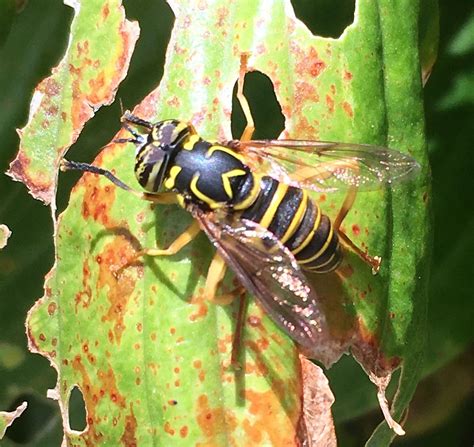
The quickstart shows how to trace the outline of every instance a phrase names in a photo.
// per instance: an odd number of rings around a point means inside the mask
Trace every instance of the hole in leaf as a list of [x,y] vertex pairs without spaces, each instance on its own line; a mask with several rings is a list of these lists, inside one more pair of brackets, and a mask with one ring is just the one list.
[[[140,25],[140,37],[137,42],[126,78],[122,82],[117,93],[115,102],[109,107],[101,107],[92,119],[87,122],[79,138],[68,153],[66,158],[78,161],[91,162],[98,154],[103,146],[109,142],[120,128],[120,119],[122,112],[120,102],[122,102],[124,110],[133,108],[144,97],[157,86],[163,74],[167,45],[170,38],[174,17],[170,7],[165,0],[125,0],[124,4],[127,20],[137,20]],[[58,188],[57,207],[59,213],[67,206],[69,199],[69,192],[80,176],[79,173],[70,172],[66,175],[60,175],[60,184]]]
[[75,430],[81,432],[86,429],[87,424],[86,419],[86,411],[85,402],[81,390],[76,386],[74,386],[71,391],[69,399],[69,404],[68,408],[69,414],[69,424],[71,430]]
[[[277,138],[284,129],[284,117],[274,91],[272,83],[268,76],[256,71],[247,73],[245,77],[244,92],[250,107],[255,124],[255,132],[252,139],[273,138]],[[232,134],[234,138],[240,138],[246,124],[245,118],[239,102],[236,97],[237,89],[237,81],[234,88],[232,108],[231,121]]]
[[336,38],[340,37],[346,27],[350,25],[354,20],[355,6],[355,0],[339,0],[336,2],[333,0],[292,0],[292,4],[294,8],[295,14],[310,30],[315,35]]
[[125,109],[131,108],[157,86],[163,74],[165,62],[165,55],[174,22],[174,15],[168,3],[164,0],[125,0],[124,4],[127,20],[137,20],[140,25],[140,37],[137,41],[127,76],[121,84],[116,98],[121,98]]
[[[38,446],[37,442],[45,435],[45,427],[49,427],[49,431],[53,431],[56,425],[60,426],[60,420],[59,409],[56,404],[48,400],[44,397],[31,393],[22,393],[12,402],[7,411],[14,411],[21,403],[26,401],[28,405],[26,409],[19,418],[15,419],[11,426],[7,430],[4,437],[15,443],[20,444],[31,443]],[[61,437],[58,437],[57,441],[59,446]]]

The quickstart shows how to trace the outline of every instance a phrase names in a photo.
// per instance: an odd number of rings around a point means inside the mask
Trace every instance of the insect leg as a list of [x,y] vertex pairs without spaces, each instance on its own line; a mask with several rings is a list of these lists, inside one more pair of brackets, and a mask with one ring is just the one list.
[[137,252],[124,264],[115,271],[115,276],[120,276],[123,270],[135,263],[140,258],[144,256],[170,256],[176,254],[197,236],[200,231],[200,227],[197,221],[193,221],[191,225],[173,241],[167,249],[161,249],[153,248],[143,249]]
[[334,226],[338,231],[343,221],[352,207],[355,201],[357,193],[357,187],[353,186],[348,189],[346,196],[340,210],[339,211],[337,216],[334,221]]
[[217,297],[217,290],[225,275],[226,269],[227,267],[225,262],[220,255],[216,253],[213,258],[210,265],[207,276],[206,281],[204,293],[206,299],[216,302],[220,304],[227,304],[231,302],[234,298],[234,296],[227,294]]
[[119,179],[109,171],[100,167],[81,162],[69,161],[65,159],[61,159],[60,167],[61,171],[76,170],[83,172],[89,172],[95,174],[104,176],[114,184],[124,190],[131,193],[137,197],[157,204],[174,204],[178,203],[177,194],[172,192],[157,193],[155,194],[137,191],[130,187]]
[[238,83],[237,88],[237,97],[239,101],[241,106],[247,122],[244,130],[240,139],[242,141],[246,141],[251,140],[255,129],[254,122],[250,108],[247,100],[243,92],[244,83],[245,75],[247,71],[247,65],[249,54],[247,53],[242,53],[240,60],[240,67]]
[[231,360],[231,367],[234,369],[240,369],[239,361],[243,327],[245,319],[246,307],[245,288],[241,285],[229,293],[218,296],[216,295],[218,287],[224,277],[227,267],[225,262],[217,252],[211,262],[206,280],[205,291],[205,295],[206,299],[222,304],[227,304],[234,300],[236,295],[240,295],[239,309],[232,347]]
[[236,289],[235,293],[240,292],[240,296],[238,313],[233,342],[232,347],[231,359],[230,363],[232,368],[235,370],[241,370],[241,365],[239,361],[240,356],[243,337],[242,336],[244,327],[248,301],[247,300],[245,295],[246,291],[244,287],[239,287],[241,288]]
[[195,219],[192,224],[172,242],[168,248],[164,249],[159,249],[155,248],[145,249],[139,251],[135,254],[134,259],[135,260],[145,255],[150,256],[170,256],[176,254],[197,236],[201,230],[198,222]]
[[360,249],[340,228],[343,221],[352,207],[354,203],[357,193],[357,187],[354,186],[349,189],[347,193],[342,206],[334,222],[334,227],[338,232],[339,238],[366,263],[372,268],[372,273],[375,274],[379,271],[381,263],[381,258],[378,256],[372,257]]

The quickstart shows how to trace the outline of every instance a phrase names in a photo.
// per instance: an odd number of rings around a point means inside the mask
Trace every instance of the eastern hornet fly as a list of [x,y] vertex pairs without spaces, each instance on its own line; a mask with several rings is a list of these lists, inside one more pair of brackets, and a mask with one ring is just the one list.
[[[268,314],[308,355],[325,363],[331,363],[330,348],[335,343],[332,339],[314,287],[306,279],[305,272],[325,273],[337,269],[342,259],[341,243],[348,246],[377,272],[381,258],[370,256],[356,247],[340,229],[341,222],[351,207],[357,190],[374,190],[411,177],[420,167],[410,156],[386,148],[364,145],[295,140],[252,140],[253,120],[247,101],[243,94],[243,76],[241,72],[237,95],[247,120],[247,126],[241,139],[222,143],[212,143],[202,139],[191,124],[172,119],[151,123],[126,111],[122,118],[123,127],[132,137],[119,139],[117,143],[133,143],[136,147],[135,175],[145,192],[141,193],[130,188],[108,171],[92,165],[63,160],[62,170],[76,169],[103,175],[119,187],[154,203],[168,204],[177,203],[192,214],[194,221],[167,249],[148,249],[138,252],[134,260],[144,255],[174,255],[203,230],[217,250],[209,268],[205,286],[205,295],[212,300],[229,266],[244,288],[253,294]],[[332,222],[309,195],[308,190],[320,192],[347,191],[346,199],[336,219]],[[240,337],[239,325],[235,337]],[[231,361],[236,361],[234,349]]]

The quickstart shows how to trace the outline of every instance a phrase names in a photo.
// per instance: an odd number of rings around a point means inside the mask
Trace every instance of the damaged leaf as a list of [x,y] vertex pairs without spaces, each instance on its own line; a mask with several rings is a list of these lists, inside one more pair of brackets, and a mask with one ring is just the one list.
[[11,232],[7,226],[3,224],[0,224],[0,249],[4,248],[7,244],[8,240],[11,235]]
[[328,381],[322,369],[303,356],[300,356],[302,372],[303,388],[303,416],[300,421],[301,425],[301,431],[300,438],[304,447],[316,447],[321,446],[330,447],[337,446],[336,434],[332,416],[331,407],[334,401],[334,396],[330,389]]
[[14,411],[10,412],[0,412],[0,440],[2,439],[8,427],[24,412],[27,407],[27,403],[23,402],[22,404],[17,407]]
[[54,203],[57,168],[61,159],[67,150],[77,139],[84,125],[101,106],[109,104],[114,101],[116,89],[126,74],[133,49],[139,33],[138,24],[127,21],[120,1],[116,0],[79,2],[79,0],[65,0],[65,4],[74,8],[75,14],[71,27],[69,44],[63,59],[53,70],[52,75],[42,81],[36,88],[31,102],[28,122],[24,128],[18,131],[21,140],[19,153],[10,166],[8,173],[12,178],[27,185],[30,193],[47,204]]
[[[121,271],[121,267],[141,248],[168,246],[192,221],[186,212],[171,206],[152,207],[105,180],[87,173],[73,190],[69,205],[58,221],[56,264],[48,276],[44,295],[30,312],[28,322],[30,348],[48,357],[58,372],[58,383],[52,394],[62,409],[66,441],[79,446],[99,443],[149,445],[230,444],[291,445],[319,438],[312,432],[301,431],[303,420],[318,413],[329,420],[330,398],[325,405],[309,407],[301,396],[313,387],[314,376],[302,371],[295,346],[251,300],[243,336],[242,371],[232,371],[229,366],[238,303],[218,304],[208,302],[201,296],[213,249],[203,236],[171,258],[146,258]],[[133,113],[150,121],[172,117],[192,122],[204,138],[230,140],[230,120],[233,89],[238,76],[240,55],[247,52],[249,70],[257,70],[270,77],[285,120],[284,137],[378,144],[408,152],[426,167],[421,90],[421,70],[417,50],[417,1],[395,6],[386,1],[358,0],[354,21],[338,40],[314,36],[294,15],[290,1],[275,0],[198,3],[170,1],[176,19],[168,50],[164,76],[159,86],[139,104]],[[401,419],[418,379],[425,320],[427,245],[430,236],[427,168],[414,183],[393,190],[360,193],[342,228],[357,245],[384,260],[378,275],[349,251],[339,273],[313,278],[335,338],[348,347],[373,381],[379,384],[379,401],[392,428],[401,432],[392,418]],[[111,143],[94,161],[136,188],[133,172],[134,155],[130,146]],[[71,430],[68,421],[68,400],[75,385],[82,391],[87,412],[86,429],[80,433]],[[394,370],[403,367],[391,417],[383,392]],[[345,196],[338,194],[317,194],[316,198],[325,213],[334,218]],[[71,121],[83,123],[89,116],[79,107],[72,110]],[[384,423],[377,433],[386,445],[393,434]],[[232,275],[227,275],[224,292],[236,287]],[[343,352],[335,351],[332,356],[337,359]]]

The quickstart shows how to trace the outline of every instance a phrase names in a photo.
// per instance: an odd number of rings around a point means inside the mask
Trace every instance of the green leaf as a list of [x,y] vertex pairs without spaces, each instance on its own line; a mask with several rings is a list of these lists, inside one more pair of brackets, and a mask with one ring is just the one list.
[[74,1],[67,3],[75,9],[75,16],[71,28],[71,38],[64,58],[54,70],[52,75],[41,82],[36,89],[31,102],[28,124],[22,129],[18,131],[21,137],[20,151],[10,166],[9,175],[27,185],[31,194],[48,204],[54,199],[56,176],[53,166],[57,166],[64,153],[77,138],[84,125],[102,105],[109,104],[114,100],[115,90],[125,75],[135,42],[138,37],[138,27],[134,24],[124,20],[124,13],[119,0],[97,1],[80,2]]
[[15,419],[19,417],[27,407],[27,403],[25,401],[13,411],[11,412],[6,412],[0,411],[0,440],[2,439],[8,427],[13,423]]
[[420,2],[419,25],[419,55],[422,72],[423,85],[425,85],[430,76],[435,62],[437,58],[439,42],[439,8],[437,0],[423,0]]
[[[221,446],[230,443],[295,443],[301,412],[301,369],[293,343],[283,335],[252,301],[244,336],[244,371],[232,372],[228,368],[237,303],[224,306],[204,301],[201,293],[212,250],[203,237],[171,259],[145,259],[143,264],[128,268],[117,278],[113,272],[142,247],[167,246],[191,221],[184,211],[170,207],[150,207],[104,180],[86,174],[73,192],[68,209],[60,218],[56,235],[57,261],[47,280],[44,297],[33,307],[28,321],[31,347],[49,358],[58,370],[57,394],[65,421],[70,392],[75,384],[82,390],[88,414],[86,432],[79,434],[66,429],[66,438],[75,444],[133,442],[138,445],[208,443]],[[172,117],[192,121],[203,137],[230,140],[230,112],[232,93],[238,74],[240,53],[250,53],[249,68],[265,73],[272,81],[286,121],[285,136],[388,145],[408,150],[426,166],[417,35],[417,1],[394,6],[382,1],[359,0],[355,20],[339,40],[313,37],[303,24],[295,19],[290,3],[276,0],[269,2],[214,2],[212,7],[200,8],[176,1],[171,4],[177,18],[168,50],[165,72],[160,85],[134,111],[145,120]],[[360,194],[343,228],[357,244],[384,258],[381,273],[373,278],[370,268],[349,252],[340,275],[330,275],[321,282],[321,297],[336,337],[343,345],[352,340],[353,354],[376,383],[383,388],[394,368],[404,365],[395,405],[395,417],[400,418],[410,399],[419,374],[419,358],[424,335],[426,264],[429,230],[425,169],[416,183],[391,191]],[[113,170],[125,182],[136,185],[132,177],[133,155],[129,148],[110,144],[94,163]],[[317,196],[327,214],[335,216],[343,196]],[[387,444],[393,434],[384,426],[375,434]],[[70,128],[63,131],[72,140]]]

